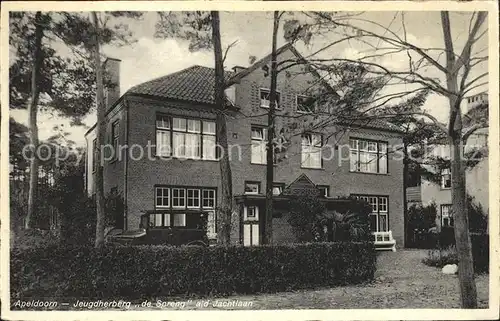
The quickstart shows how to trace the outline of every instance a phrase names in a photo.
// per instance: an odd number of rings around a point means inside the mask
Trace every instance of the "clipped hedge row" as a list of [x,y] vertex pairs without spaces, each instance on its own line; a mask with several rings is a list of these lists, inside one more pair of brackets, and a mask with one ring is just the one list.
[[52,247],[41,249],[16,249],[11,251],[11,293],[12,299],[59,297],[86,298],[101,299],[115,297],[123,299],[139,299],[159,297],[194,297],[210,295],[251,294],[251,293],[285,291],[294,289],[357,283],[372,279],[375,271],[375,252],[372,243],[312,243],[296,245],[245,247],[239,246],[225,247],[200,247],[194,246],[172,247],[161,246],[107,247],[100,249],[77,247]]

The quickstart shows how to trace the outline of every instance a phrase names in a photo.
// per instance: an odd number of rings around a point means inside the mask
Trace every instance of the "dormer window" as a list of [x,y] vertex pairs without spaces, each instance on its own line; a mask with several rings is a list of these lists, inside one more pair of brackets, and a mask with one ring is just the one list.
[[[260,91],[260,106],[263,108],[270,108],[270,90],[268,89],[261,88]],[[276,109],[280,109],[280,94],[277,90],[276,93],[276,102],[275,107]]]

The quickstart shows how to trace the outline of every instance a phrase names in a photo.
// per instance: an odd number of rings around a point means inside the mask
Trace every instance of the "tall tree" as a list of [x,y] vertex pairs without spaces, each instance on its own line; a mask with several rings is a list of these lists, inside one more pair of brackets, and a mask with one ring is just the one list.
[[262,242],[264,244],[272,244],[272,230],[273,208],[273,184],[274,180],[275,146],[275,115],[277,96],[277,78],[278,74],[277,49],[277,41],[279,28],[280,18],[283,13],[274,10],[273,17],[272,46],[271,55],[270,89],[270,104],[268,114],[268,133],[266,175],[266,204],[264,220],[264,236]]
[[227,104],[224,91],[227,86],[224,71],[224,62],[229,50],[234,44],[230,44],[222,55],[222,49],[220,29],[220,21],[219,12],[215,11],[210,12],[198,11],[190,12],[159,12],[159,20],[156,26],[156,36],[162,38],[177,38],[189,41],[189,49],[192,51],[205,50],[213,48],[215,69],[214,80],[214,91],[217,134],[217,146],[220,153],[219,158],[221,177],[221,203],[216,213],[218,225],[218,235],[217,240],[220,245],[227,245],[230,243],[231,220],[233,208],[232,189],[232,176],[229,158],[229,152],[227,138],[227,128],[226,124]]
[[[464,98],[476,89],[488,83],[484,80],[488,73],[476,69],[487,62],[488,57],[481,54],[487,50],[478,47],[478,43],[488,33],[484,25],[487,12],[472,12],[469,16],[468,30],[464,32],[466,38],[461,50],[457,50],[458,42],[452,37],[450,15],[447,11],[442,11],[440,21],[443,34],[443,47],[423,47],[410,40],[405,21],[405,13],[396,13],[388,26],[366,19],[338,19],[322,12],[306,13],[313,21],[312,26],[320,25],[337,35],[336,41],[325,45],[324,49],[331,48],[336,44],[347,41],[357,41],[368,46],[369,50],[365,50],[356,59],[336,57],[317,57],[309,59],[320,69],[327,70],[342,62],[363,66],[372,76],[386,78],[386,85],[412,85],[414,89],[385,93],[386,100],[405,97],[424,91],[429,91],[447,98],[449,115],[447,125],[442,124],[428,112],[415,110],[408,111],[408,113],[425,117],[434,123],[446,137],[451,154],[452,194],[452,209],[455,216],[455,237],[459,260],[459,278],[462,308],[473,308],[477,307],[477,296],[474,278],[470,238],[467,217],[465,178],[466,165],[463,148],[470,136],[477,130],[488,126],[487,121],[483,120],[465,129],[463,125],[462,113],[460,107]],[[399,55],[397,59],[407,59],[408,65],[406,69],[396,69],[383,62],[383,58],[395,59],[392,55]],[[393,31],[390,27],[396,25],[399,19],[401,23],[399,31]],[[384,104],[378,104],[367,109],[371,110]],[[445,60],[444,65],[439,59],[444,56]],[[430,69],[439,77],[429,74]],[[477,73],[472,76],[475,68]]]
[[222,195],[220,209],[221,218],[220,221],[220,244],[225,245],[229,245],[230,241],[232,206],[232,176],[229,158],[229,153],[227,137],[226,114],[225,116],[226,104],[225,95],[224,59],[222,53],[219,11],[211,11],[212,36],[214,53],[215,67],[215,86],[214,91],[216,111],[217,144],[221,149],[223,154],[220,160],[221,184]]
[[30,142],[33,148],[33,155],[30,162],[30,177],[29,184],[28,207],[25,223],[25,228],[28,229],[31,227],[31,218],[33,215],[37,188],[38,176],[38,160],[36,156],[38,145],[37,111],[40,92],[38,86],[39,77],[42,61],[41,50],[43,33],[42,16],[41,12],[39,10],[35,15],[35,37],[33,55],[33,59],[34,63],[32,72],[31,85],[31,100],[28,108],[29,118],[28,126],[30,135]]
[[39,158],[36,152],[39,145],[37,118],[39,111],[56,112],[58,116],[71,117],[73,121],[77,121],[89,111],[92,99],[91,94],[93,84],[89,80],[87,63],[76,57],[63,57],[53,48],[54,44],[62,42],[54,31],[56,13],[44,13],[12,12],[9,17],[10,31],[10,46],[12,57],[9,68],[10,92],[10,108],[17,109],[27,109],[28,115],[28,123],[31,151],[30,159],[28,203],[28,207],[25,219],[25,228],[32,228],[32,221],[37,198]]

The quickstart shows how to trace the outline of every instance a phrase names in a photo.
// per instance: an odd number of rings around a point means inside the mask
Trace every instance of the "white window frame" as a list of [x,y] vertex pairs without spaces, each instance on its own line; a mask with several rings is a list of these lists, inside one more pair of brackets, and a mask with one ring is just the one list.
[[321,196],[323,196],[327,198],[330,197],[330,186],[326,185],[320,185],[316,187],[321,191]]
[[118,118],[117,120],[113,121],[112,125],[111,126],[111,131],[113,151],[113,159],[119,159],[118,154],[119,138],[119,134],[120,122]]
[[[273,195],[277,196],[282,194],[284,189],[284,184],[278,183],[273,183]],[[275,193],[275,188],[278,189],[279,193]]]
[[[306,133],[301,136],[301,167],[303,168],[322,169],[323,167],[322,151],[323,141],[323,135],[316,133]],[[311,154],[315,153],[319,153],[319,164],[310,164]],[[320,137],[319,143],[313,144],[313,137]],[[304,139],[306,139],[308,143],[304,145]],[[310,139],[305,137],[310,136]]]
[[[365,195],[356,195],[355,198],[361,200],[368,202],[372,207],[372,211],[369,215],[375,217],[375,225],[376,229],[375,231],[371,231],[372,233],[377,232],[386,232],[390,230],[389,221],[389,204],[387,196]],[[385,231],[380,229],[380,216],[385,216],[386,220],[384,221],[386,222]],[[381,206],[385,206],[385,209],[381,210]],[[371,224],[371,218],[370,220],[370,226]]]
[[[453,227],[455,222],[451,223],[453,218],[452,208],[452,204],[441,204],[440,208],[441,214],[441,226],[444,227]],[[447,219],[448,224],[444,224],[444,220]],[[448,209],[447,210],[445,213],[444,209]]]
[[[259,88],[259,95],[260,107],[263,108],[270,108],[270,99],[262,99],[262,92],[266,92],[268,93],[267,97],[271,96],[270,95],[270,89],[268,88]],[[281,92],[277,90],[276,89],[276,94],[277,96],[275,109],[278,110],[282,109],[281,108]]]
[[[160,186],[156,187],[155,188],[155,208],[170,208],[170,198],[171,196],[169,187],[165,187]],[[167,201],[167,205],[158,205],[158,190],[163,190],[162,193],[162,197],[161,195],[162,201],[165,197],[164,194],[163,194],[165,190],[167,191],[167,195],[166,197]]]
[[[206,189],[202,189],[202,194],[201,201],[202,201],[201,205],[203,209],[214,209],[216,204],[216,197],[215,190],[213,189],[208,189],[204,188]],[[214,201],[213,202],[213,206],[206,206],[204,205],[204,201],[205,199]],[[209,197],[205,197],[205,192],[209,192],[207,193],[212,196]]]
[[[444,189],[451,189],[452,181],[451,170],[450,168],[446,168],[441,170],[441,188]],[[449,176],[449,180],[450,184],[449,186],[446,186],[446,181],[445,176]]]
[[[244,208],[244,221],[258,221],[259,219],[259,207],[256,205],[245,205]],[[254,209],[254,211],[255,215],[252,217],[248,216],[248,213],[250,208]]]
[[[349,140],[350,151],[349,158],[350,171],[355,172],[375,174],[389,174],[388,157],[388,143],[384,141],[378,141],[366,139],[356,138],[351,137]],[[375,171],[369,170],[370,167],[366,164],[361,162],[361,154],[366,155],[370,158],[374,158],[376,162],[376,167]],[[366,148],[361,147],[362,143],[366,144]],[[382,162],[385,162],[384,166],[381,166]],[[375,143],[375,149],[369,147],[374,146]]]
[[[244,185],[244,194],[251,195],[257,195],[261,193],[261,186],[260,182],[248,181],[246,181]],[[256,187],[256,191],[247,191],[247,187],[250,187],[248,186],[252,186]]]
[[[155,123],[156,135],[156,156],[170,156],[198,160],[217,160],[216,139],[216,132],[217,130],[215,121],[195,118],[189,118],[177,116],[157,114]],[[198,143],[193,150],[193,155],[189,155],[186,143],[188,139],[188,135],[195,135]],[[159,146],[161,134],[167,136],[168,143],[164,145]],[[174,128],[174,119],[182,121],[185,125],[181,128]],[[213,143],[213,149],[209,154],[206,145],[209,137],[212,145]],[[177,146],[176,139],[180,134],[182,142],[181,145]],[[207,130],[208,124],[212,124],[213,130]],[[190,127],[190,124],[198,124],[197,127]]]
[[[267,164],[267,147],[268,135],[267,128],[260,126],[251,126],[251,164]],[[263,137],[258,137],[253,135],[253,131],[261,131]],[[254,148],[259,151],[259,159],[257,159],[257,155],[254,155]]]
[[[171,192],[172,204],[172,208],[177,209],[185,209],[187,204],[186,199],[186,194],[187,196],[186,189],[184,188],[174,187]],[[183,196],[182,198],[174,196],[174,190],[181,191],[183,192]],[[174,199],[183,200],[184,204],[185,205],[180,206],[178,205],[174,205]]]
[[[186,213],[171,213],[171,224],[172,222],[171,226],[174,227],[186,227]],[[179,217],[180,215],[183,219],[181,220],[182,224],[175,224],[175,217]]]
[[[201,208],[201,192],[199,188],[186,188],[186,208],[191,209],[197,209]],[[189,193],[190,191],[195,192],[199,193],[198,194],[197,198],[195,197],[189,197]],[[196,199],[198,203],[197,207],[196,205],[193,206],[192,204],[190,207],[189,203],[190,199],[196,201]]]

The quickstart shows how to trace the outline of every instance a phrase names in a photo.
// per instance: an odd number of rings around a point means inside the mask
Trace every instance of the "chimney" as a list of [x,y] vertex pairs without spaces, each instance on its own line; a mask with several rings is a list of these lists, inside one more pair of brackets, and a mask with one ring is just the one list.
[[106,110],[112,107],[115,102],[120,98],[120,66],[121,60],[113,58],[107,58],[104,62],[103,66],[104,74],[104,85]]
[[233,72],[236,73],[240,72],[241,71],[246,69],[246,67],[244,67],[236,65],[237,66],[232,67]]

